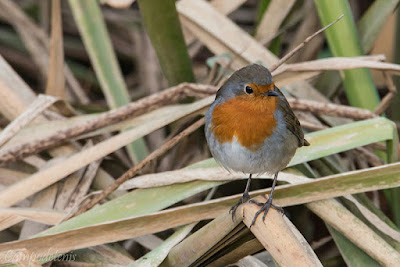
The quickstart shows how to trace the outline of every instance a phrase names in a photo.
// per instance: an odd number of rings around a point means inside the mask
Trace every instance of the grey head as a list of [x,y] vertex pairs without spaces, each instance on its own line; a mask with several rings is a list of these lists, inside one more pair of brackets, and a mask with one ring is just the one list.
[[217,98],[221,97],[227,100],[236,96],[245,94],[244,89],[247,84],[254,83],[260,85],[270,85],[272,82],[272,76],[269,70],[263,66],[256,64],[251,64],[240,69],[233,73],[230,77],[225,83],[218,91],[216,97]]

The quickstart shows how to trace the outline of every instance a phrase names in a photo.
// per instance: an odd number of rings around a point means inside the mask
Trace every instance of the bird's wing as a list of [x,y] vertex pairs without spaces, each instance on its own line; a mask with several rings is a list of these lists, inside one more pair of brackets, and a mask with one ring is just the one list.
[[284,116],[287,128],[297,137],[298,141],[298,145],[299,147],[304,146],[308,146],[309,142],[308,141],[304,139],[304,134],[303,132],[299,121],[292,110],[287,100],[280,90],[276,87],[275,87],[274,91],[278,92],[280,96],[279,97],[278,109],[279,109]]

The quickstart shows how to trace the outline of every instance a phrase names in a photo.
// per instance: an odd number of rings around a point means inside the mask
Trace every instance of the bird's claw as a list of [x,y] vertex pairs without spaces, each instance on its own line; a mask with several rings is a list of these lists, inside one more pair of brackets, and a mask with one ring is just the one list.
[[284,211],[282,207],[275,205],[272,203],[272,199],[270,196],[267,201],[265,203],[261,203],[256,201],[252,199],[248,202],[255,204],[262,207],[260,208],[259,212],[258,210],[254,217],[250,226],[250,228],[254,225],[257,218],[261,212],[264,212],[263,218],[262,219],[264,223],[265,219],[265,218],[270,208],[271,207],[276,209],[284,213]]
[[248,192],[245,192],[236,204],[230,209],[229,213],[233,212],[232,213],[232,221],[234,220],[234,216],[237,209],[241,204],[245,203],[250,200],[250,194],[249,196]]

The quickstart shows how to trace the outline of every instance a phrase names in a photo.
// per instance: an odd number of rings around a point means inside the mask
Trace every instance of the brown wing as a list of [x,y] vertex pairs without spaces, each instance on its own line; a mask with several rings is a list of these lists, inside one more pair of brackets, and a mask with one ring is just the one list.
[[288,129],[297,137],[298,141],[298,145],[299,147],[303,146],[307,146],[310,145],[308,141],[304,139],[304,134],[303,132],[299,121],[293,112],[290,106],[285,97],[280,90],[276,87],[275,87],[274,91],[278,92],[280,96],[279,98],[280,100],[278,105],[278,109],[281,111],[284,116],[287,126]]

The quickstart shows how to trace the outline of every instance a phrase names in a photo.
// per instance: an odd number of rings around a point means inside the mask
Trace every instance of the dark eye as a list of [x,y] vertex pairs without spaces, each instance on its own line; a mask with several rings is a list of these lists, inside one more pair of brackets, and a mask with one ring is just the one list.
[[248,94],[252,94],[254,92],[252,88],[250,86],[246,86],[245,88],[245,92]]

